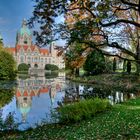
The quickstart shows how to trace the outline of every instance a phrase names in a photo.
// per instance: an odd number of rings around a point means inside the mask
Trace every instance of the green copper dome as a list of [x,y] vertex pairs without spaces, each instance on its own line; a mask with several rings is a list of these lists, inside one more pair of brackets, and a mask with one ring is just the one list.
[[30,30],[26,27],[22,27],[19,32],[21,36],[22,35],[26,34],[30,36],[31,34]]
[[26,34],[30,36],[31,34],[31,33],[28,27],[27,28],[27,23],[25,19],[24,19],[22,23],[22,26],[20,30],[19,29],[19,34],[22,35]]

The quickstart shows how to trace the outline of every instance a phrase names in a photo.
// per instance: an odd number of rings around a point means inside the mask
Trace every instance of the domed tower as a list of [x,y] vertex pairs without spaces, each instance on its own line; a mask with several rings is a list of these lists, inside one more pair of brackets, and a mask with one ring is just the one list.
[[32,35],[28,27],[27,28],[27,23],[25,19],[24,19],[22,23],[22,27],[20,29],[17,34],[16,43],[18,45],[26,45],[31,46],[32,42]]

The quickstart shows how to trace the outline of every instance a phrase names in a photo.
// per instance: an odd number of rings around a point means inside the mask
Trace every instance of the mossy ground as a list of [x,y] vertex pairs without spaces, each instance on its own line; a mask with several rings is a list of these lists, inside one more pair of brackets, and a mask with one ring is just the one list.
[[122,104],[116,105],[114,106],[112,110],[106,111],[106,112],[95,115],[92,119],[88,120],[81,121],[80,123],[66,124],[57,124],[40,126],[33,130],[30,130],[22,132],[10,132],[0,133],[1,140],[2,139],[6,139],[4,140],[10,139],[27,140],[48,140],[46,139],[53,140],[81,140],[104,139],[109,140],[109,139],[113,140],[117,140],[140,139],[140,98],[136,99],[134,99]]

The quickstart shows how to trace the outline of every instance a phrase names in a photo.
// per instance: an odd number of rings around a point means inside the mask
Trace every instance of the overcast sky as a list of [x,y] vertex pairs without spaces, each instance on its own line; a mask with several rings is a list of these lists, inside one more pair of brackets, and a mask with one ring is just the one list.
[[[6,46],[9,45],[13,47],[15,46],[16,36],[16,34],[19,28],[21,27],[22,21],[25,17],[25,19],[29,19],[32,15],[33,7],[34,4],[32,0],[0,0],[0,33],[2,36],[4,41],[4,45]],[[60,41],[56,43],[59,45],[64,44],[64,43]]]

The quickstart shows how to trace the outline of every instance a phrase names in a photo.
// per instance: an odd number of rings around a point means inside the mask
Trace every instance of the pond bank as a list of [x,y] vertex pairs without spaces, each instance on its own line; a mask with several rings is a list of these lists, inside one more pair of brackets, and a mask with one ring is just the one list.
[[104,74],[92,76],[75,77],[73,76],[67,76],[67,79],[72,80],[70,81],[76,82],[94,85],[95,86],[99,86],[103,87],[119,89],[119,90],[121,89],[125,89],[125,90],[130,92],[133,91],[140,91],[140,84],[139,86],[140,80],[140,76],[133,74],[113,73],[115,74]]
[[46,125],[40,126],[33,130],[30,130],[22,132],[11,132],[1,133],[0,131],[0,135],[1,139],[18,139],[22,140],[28,139],[41,140],[45,139],[54,140],[79,140],[104,139],[136,139],[140,138],[140,116],[139,118],[140,110],[140,98],[131,100],[119,105],[115,105],[112,110],[102,113],[95,115],[96,116],[89,120],[81,121],[80,123],[68,124],[63,125],[59,124]]

